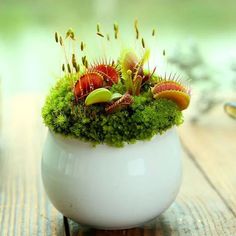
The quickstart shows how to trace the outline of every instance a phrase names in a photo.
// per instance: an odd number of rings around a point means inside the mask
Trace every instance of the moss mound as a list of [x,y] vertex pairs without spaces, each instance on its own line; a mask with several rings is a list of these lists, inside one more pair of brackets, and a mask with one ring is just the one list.
[[[126,109],[110,114],[106,114],[104,104],[96,104],[86,107],[83,101],[75,104],[75,98],[71,86],[71,78],[65,77],[58,80],[57,84],[51,90],[45,101],[42,111],[44,122],[49,128],[53,132],[72,137],[95,144],[105,143],[112,146],[121,147],[126,143],[133,143],[138,140],[150,140],[154,135],[162,133],[173,126],[182,124],[183,120],[182,113],[178,108],[176,104],[171,101],[164,99],[154,100],[148,87],[138,96],[134,96],[134,103]],[[122,92],[125,90],[122,84],[120,83],[111,88],[112,91]]]

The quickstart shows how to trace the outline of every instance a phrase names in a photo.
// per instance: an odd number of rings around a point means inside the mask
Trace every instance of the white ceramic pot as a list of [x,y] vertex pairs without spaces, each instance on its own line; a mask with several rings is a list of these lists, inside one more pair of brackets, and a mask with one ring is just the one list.
[[151,141],[139,142],[127,145],[122,148],[116,148],[105,145],[98,145],[94,147],[87,143],[72,139],[62,137],[49,132],[44,147],[42,162],[42,176],[44,185],[49,198],[53,204],[63,215],[68,217],[79,223],[97,228],[106,229],[122,229],[131,228],[142,224],[154,218],[164,211],[174,200],[180,187],[182,170],[181,165],[181,148],[178,136],[175,127],[162,134],[155,136]]

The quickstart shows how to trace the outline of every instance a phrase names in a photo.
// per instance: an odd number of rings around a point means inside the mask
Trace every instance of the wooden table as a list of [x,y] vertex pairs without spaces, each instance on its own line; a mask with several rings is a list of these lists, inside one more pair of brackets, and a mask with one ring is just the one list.
[[184,174],[182,188],[176,200],[168,210],[155,220],[145,225],[145,227],[128,230],[112,231],[104,231],[84,228],[69,220],[69,225],[64,225],[63,217],[51,204],[46,196],[41,182],[40,169],[41,152],[46,129],[43,125],[40,116],[40,107],[44,98],[33,95],[25,95],[3,100],[3,108],[0,115],[2,122],[1,126],[0,171],[0,235],[64,235],[67,228],[71,235],[151,235],[176,235],[211,236],[236,235],[236,122],[227,117],[221,108],[198,125],[192,125],[187,122],[179,129],[184,151],[183,160]]

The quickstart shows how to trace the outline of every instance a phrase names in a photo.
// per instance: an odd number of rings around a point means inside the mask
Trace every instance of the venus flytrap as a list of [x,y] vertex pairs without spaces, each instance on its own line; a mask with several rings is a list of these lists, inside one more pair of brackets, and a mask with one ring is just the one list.
[[[190,90],[180,80],[173,76],[161,78],[159,75],[155,74],[156,66],[152,69],[149,68],[150,49],[146,47],[148,44],[141,33],[136,19],[134,23],[135,40],[143,52],[141,57],[137,56],[133,49],[126,49],[121,51],[121,55],[117,60],[109,59],[103,57],[92,63],[85,52],[86,44],[84,41],[79,41],[72,29],[70,29],[66,32],[65,39],[56,32],[54,36],[56,42],[62,49],[65,57],[65,61],[62,65],[62,70],[65,74],[51,91],[45,102],[42,113],[45,123],[52,131],[94,143],[106,143],[113,146],[122,146],[126,143],[133,142],[136,140],[150,139],[153,135],[163,132],[174,125],[178,125],[182,123],[182,115],[181,110],[186,109],[190,101]],[[120,41],[120,31],[119,24],[113,24],[114,40],[106,31],[102,32],[100,24],[96,25],[96,35],[100,38],[99,42],[103,44],[108,43],[110,46]],[[65,46],[66,42],[72,43],[73,49],[70,57],[68,57]],[[79,48],[79,55],[76,54],[75,45],[76,41]],[[156,32],[154,28],[151,32],[152,37],[156,37]],[[146,64],[148,64],[148,68],[144,69]]]

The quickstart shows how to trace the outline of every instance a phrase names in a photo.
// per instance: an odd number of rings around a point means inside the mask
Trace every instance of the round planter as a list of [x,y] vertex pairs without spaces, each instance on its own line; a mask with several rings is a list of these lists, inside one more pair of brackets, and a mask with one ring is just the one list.
[[134,227],[142,224],[154,218],[164,211],[174,200],[180,187],[182,170],[181,165],[181,148],[178,136],[175,127],[161,135],[157,135],[150,141],[140,141],[134,144],[128,144],[121,148],[116,148],[105,145],[98,145],[92,148],[91,144],[68,138],[49,132],[44,146],[42,162],[42,176],[45,189],[52,203],[62,214],[79,223],[101,229],[125,229]]

